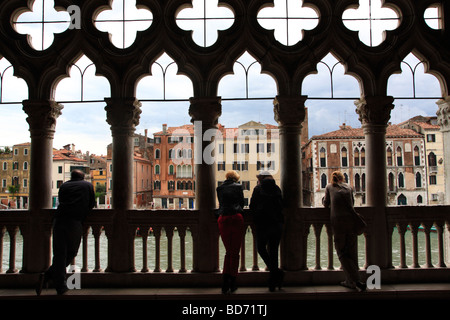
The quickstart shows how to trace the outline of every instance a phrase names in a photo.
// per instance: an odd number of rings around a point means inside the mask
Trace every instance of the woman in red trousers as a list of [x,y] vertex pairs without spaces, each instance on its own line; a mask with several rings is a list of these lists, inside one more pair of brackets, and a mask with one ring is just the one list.
[[240,177],[237,172],[232,170],[227,172],[225,182],[216,189],[219,202],[219,208],[218,212],[219,216],[218,221],[219,231],[226,251],[223,269],[223,278],[222,293],[226,294],[234,292],[237,288],[236,283],[236,278],[238,273],[240,249],[244,233],[244,225],[242,213],[243,213],[244,199],[242,186],[238,183]]

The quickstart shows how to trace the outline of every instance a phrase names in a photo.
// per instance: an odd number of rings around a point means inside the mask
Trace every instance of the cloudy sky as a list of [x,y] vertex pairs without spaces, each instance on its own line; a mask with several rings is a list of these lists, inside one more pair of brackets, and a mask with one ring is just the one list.
[[[54,144],[55,149],[67,144],[75,144],[77,149],[97,154],[106,154],[106,145],[111,142],[110,129],[106,122],[105,103],[71,103],[67,101],[83,101],[102,100],[110,95],[109,83],[105,78],[95,76],[95,67],[86,57],[82,57],[71,69],[70,77],[61,81],[56,88],[56,100],[64,102],[63,114],[58,118]],[[308,76],[303,85],[302,93],[314,98],[306,102],[309,112],[309,136],[336,130],[343,122],[356,128],[360,126],[352,99],[328,100],[332,95],[336,98],[359,98],[359,86],[355,78],[344,74],[344,67],[329,53],[318,66],[318,74]],[[235,65],[233,75],[225,76],[220,83],[218,95],[223,98],[220,122],[227,127],[236,127],[251,120],[274,124],[272,97],[276,96],[276,84],[270,76],[262,74],[260,66],[250,54],[244,53]],[[1,91],[0,118],[0,147],[7,146],[30,141],[26,117],[21,104],[12,104],[28,98],[25,81],[13,77],[13,69],[5,59],[0,59]],[[301,8],[301,0],[274,0],[275,6],[262,9],[258,16],[260,24],[266,29],[274,29],[276,39],[284,45],[292,45],[301,40],[301,29],[311,30],[318,24],[318,14],[310,8]],[[137,87],[137,98],[141,100],[186,100],[193,95],[192,84],[188,77],[177,75],[177,64],[164,53],[151,68],[152,75],[141,80]],[[67,12],[55,12],[52,0],[36,0],[32,12],[22,14],[17,20],[16,31],[31,36],[33,46],[37,51],[49,47],[53,41],[53,33],[62,32],[68,28],[69,16]],[[345,25],[350,29],[359,31],[360,40],[368,45],[377,45],[382,42],[382,31],[396,29],[399,17],[392,9],[381,8],[380,0],[372,0],[372,7],[368,6],[368,0],[360,0],[360,8],[346,10],[343,16]],[[222,17],[221,21],[207,20],[206,26],[202,20],[194,21],[189,19],[203,17],[203,0],[193,0],[193,7],[182,10],[177,17],[177,24],[181,29],[193,30],[194,41],[201,46],[209,46],[217,40],[217,29],[228,29],[233,24],[233,12],[225,7],[217,7],[217,1],[207,0],[207,18]],[[134,0],[126,0],[126,19],[139,19],[143,21],[127,23],[123,32],[122,22],[113,22],[109,20],[123,20],[122,0],[114,0],[112,10],[105,10],[98,15],[96,25],[99,30],[111,32],[111,40],[116,47],[123,48],[132,44],[137,30],[145,30],[151,25],[152,14],[148,10],[136,9]],[[402,65],[402,73],[390,77],[388,94],[397,97],[413,97],[415,88],[415,97],[437,97],[441,95],[438,81],[435,77],[424,73],[423,64],[411,53]],[[136,132],[143,134],[146,128],[150,134],[160,130],[163,122],[172,127],[190,123],[188,112],[189,105],[187,101],[156,102],[144,101],[139,125]],[[391,115],[391,123],[397,123],[417,115],[436,115],[436,99],[397,99]],[[371,17],[384,17],[390,20],[374,23],[371,31],[365,19],[355,23],[354,19],[367,17],[371,11]],[[41,24],[29,24],[25,22],[41,20],[43,9],[46,21],[55,22],[46,25],[43,37]],[[428,22],[431,27],[436,27],[435,10],[430,9],[427,13]],[[226,100],[246,97],[259,99],[251,100]],[[246,90],[246,72],[248,76],[248,90]],[[286,10],[289,18],[304,18],[286,20]]]

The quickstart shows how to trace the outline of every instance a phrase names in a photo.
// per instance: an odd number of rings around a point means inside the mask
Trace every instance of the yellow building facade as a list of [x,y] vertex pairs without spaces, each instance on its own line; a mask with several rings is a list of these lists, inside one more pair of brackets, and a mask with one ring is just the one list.
[[225,175],[228,170],[235,170],[240,176],[240,182],[243,187],[244,191],[245,207],[249,205],[254,187],[257,185],[257,175],[262,171],[268,171],[274,178],[278,186],[280,182],[280,155],[279,130],[277,126],[250,121],[235,128],[226,128],[220,124],[218,127],[219,131],[215,138],[216,187],[226,180]]

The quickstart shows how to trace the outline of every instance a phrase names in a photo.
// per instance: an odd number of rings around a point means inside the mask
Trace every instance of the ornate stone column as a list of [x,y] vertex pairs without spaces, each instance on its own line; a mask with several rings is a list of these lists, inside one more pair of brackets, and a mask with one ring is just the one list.
[[448,155],[450,155],[450,96],[445,97],[447,98],[442,99],[437,102],[438,108],[437,114],[438,120],[438,124],[440,125],[442,134],[443,142],[443,152],[446,156],[444,160],[445,184],[445,204],[450,206],[450,158]]
[[206,131],[211,129],[215,129],[221,114],[221,101],[220,97],[203,97],[201,98],[191,98],[190,103],[189,114],[194,125],[194,138],[195,148],[194,152],[195,164],[195,175],[196,179],[195,190],[195,206],[199,213],[199,223],[194,250],[194,271],[201,272],[213,272],[218,270],[218,250],[217,241],[218,237],[217,224],[213,211],[216,206],[215,162],[203,157],[204,151],[214,140],[204,141],[203,137]]
[[29,199],[29,220],[26,230],[21,230],[24,238],[24,253],[23,272],[41,272],[47,269],[50,264],[51,256],[50,242],[51,230],[49,222],[52,218],[41,209],[52,209],[52,177],[53,141],[57,119],[61,113],[63,106],[51,100],[23,100],[23,109],[28,116],[27,120],[31,137]]
[[[438,123],[441,128],[443,144],[444,164],[444,168],[445,190],[443,190],[445,194],[445,204],[450,205],[450,142],[450,95],[436,102],[438,106],[437,117]],[[445,260],[448,266],[450,262],[450,235],[448,227],[444,228]]]
[[390,113],[393,108],[393,97],[387,96],[367,96],[355,102],[359,116],[365,136],[366,146],[366,195],[367,205],[373,208],[373,225],[371,231],[369,231],[369,265],[373,264],[377,265],[381,268],[385,268],[389,267],[391,263],[390,252],[388,251],[386,211],[387,199],[386,151],[386,130],[390,117]]
[[134,151],[133,138],[136,126],[139,124],[140,110],[141,103],[133,97],[130,98],[111,98],[105,99],[106,104],[107,122],[111,125],[112,139],[112,206],[114,210],[113,229],[111,233],[107,234],[109,243],[111,246],[108,257],[108,270],[116,272],[124,272],[135,271],[134,266],[134,232],[129,228],[126,216],[128,210],[133,209],[133,163]]
[[282,191],[285,208],[284,212],[285,218],[285,228],[281,245],[281,266],[286,270],[294,271],[301,270],[306,268],[306,250],[308,230],[303,226],[300,208],[302,204],[301,160],[301,135],[302,123],[305,118],[305,108],[304,104],[307,98],[306,96],[277,96],[274,100],[274,111],[275,119],[279,125],[280,149],[280,175],[281,179],[280,186]]

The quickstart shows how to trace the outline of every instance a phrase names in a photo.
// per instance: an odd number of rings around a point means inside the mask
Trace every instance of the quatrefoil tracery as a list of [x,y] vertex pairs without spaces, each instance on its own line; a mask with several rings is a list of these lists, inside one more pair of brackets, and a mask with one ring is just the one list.
[[[303,0],[274,0],[273,5],[262,7],[256,15],[256,20],[264,29],[273,30],[275,38],[286,47],[294,45],[303,39],[304,30],[313,30],[318,25],[320,18],[320,11],[316,8],[304,6]],[[199,46],[206,47],[213,45],[218,39],[218,30],[228,30],[235,21],[233,8],[218,1],[192,0],[192,6],[181,9],[174,18],[177,26],[181,29],[191,31],[194,42]],[[103,10],[92,19],[95,26],[98,30],[109,33],[111,42],[117,47],[123,49],[132,45],[135,41],[137,32],[147,30],[153,22],[152,12],[148,8],[136,7],[136,0],[112,0],[111,9]],[[45,50],[53,44],[54,34],[66,31],[70,25],[71,17],[68,12],[59,7],[55,9],[54,0],[34,0],[32,10],[24,12],[13,18],[12,24],[18,33],[29,35],[31,39],[30,44],[35,50]],[[360,0],[357,8],[347,8],[342,15],[343,24],[351,30],[357,31],[361,42],[369,46],[377,46],[383,42],[385,31],[397,29],[401,21],[401,13],[391,7],[383,7],[381,0]],[[442,29],[442,19],[439,5],[433,5],[425,11],[424,19],[431,29]]]

